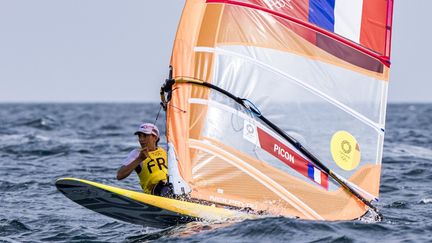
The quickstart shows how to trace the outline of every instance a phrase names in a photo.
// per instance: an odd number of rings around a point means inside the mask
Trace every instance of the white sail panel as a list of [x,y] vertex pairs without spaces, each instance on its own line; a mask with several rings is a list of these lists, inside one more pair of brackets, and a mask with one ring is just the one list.
[[[340,108],[336,106],[331,102],[312,92],[288,78],[282,73],[274,71],[254,62],[237,56],[227,55],[218,55],[216,59],[216,71],[213,80],[214,84],[251,101],[259,108],[263,115],[270,119],[287,133],[295,133],[301,135],[306,145],[325,162],[328,167],[346,178],[350,178],[356,171],[346,171],[342,169],[334,162],[329,148],[333,134],[341,130],[348,131],[356,138],[361,149],[362,160],[358,165],[373,164],[379,164],[381,160],[380,153],[377,149],[383,137],[379,135],[382,131]],[[225,140],[227,145],[234,141],[232,146],[238,149],[240,142],[231,138]],[[220,135],[222,129],[217,127],[212,127],[211,131]],[[225,127],[222,122],[216,121],[222,118],[218,117],[212,121],[219,126]],[[231,86],[229,80],[236,80],[237,86]],[[242,67],[239,72],[238,66]],[[210,96],[211,101],[214,96]],[[376,194],[375,189],[372,194]],[[373,80],[377,83],[381,82]]]
[[[291,92],[290,97],[299,102],[316,102],[316,96],[342,109],[378,130],[381,130],[384,126],[381,113],[381,108],[386,102],[382,94],[387,92],[387,82],[378,79],[374,77],[366,76],[354,71],[343,68],[300,56],[280,51],[264,48],[235,45],[229,46],[219,46],[216,48],[209,48],[197,47],[194,51],[201,52],[214,52],[227,58],[232,57],[230,63],[223,66],[218,66],[216,70],[225,70],[218,81],[221,86],[227,88],[233,78],[240,79],[234,87],[233,93],[247,95],[254,90],[260,90],[264,87],[271,89],[274,95],[266,100],[276,103],[279,102],[284,102],[285,94],[289,91],[271,86],[264,82],[258,80],[259,72],[253,67],[257,66],[276,74],[285,77],[287,82],[292,83],[309,91],[314,96],[306,96],[296,93]],[[244,63],[254,64],[254,66],[236,76],[229,76],[231,71],[235,72]],[[222,80],[229,80],[225,82]]]
[[360,43],[361,23],[362,20],[363,0],[353,0],[349,1],[336,1],[334,11],[335,18],[334,31],[338,34],[343,36],[357,43]]

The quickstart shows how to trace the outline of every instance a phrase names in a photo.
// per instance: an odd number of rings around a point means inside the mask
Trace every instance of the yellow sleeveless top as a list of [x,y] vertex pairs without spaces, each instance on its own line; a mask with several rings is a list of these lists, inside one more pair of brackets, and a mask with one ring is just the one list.
[[141,170],[138,174],[141,186],[145,193],[151,194],[154,187],[161,181],[167,181],[167,171],[168,167],[167,160],[167,153],[163,148],[159,147],[154,151],[148,152],[149,156],[141,164]]

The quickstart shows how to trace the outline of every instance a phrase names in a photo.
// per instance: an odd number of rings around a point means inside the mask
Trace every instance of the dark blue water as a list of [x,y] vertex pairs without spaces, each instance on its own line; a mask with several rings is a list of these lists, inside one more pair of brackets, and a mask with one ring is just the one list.
[[[138,182],[134,176],[118,183],[115,178],[115,173],[122,160],[132,148],[137,145],[133,133],[139,122],[155,120],[158,104],[0,104],[0,242],[139,242],[151,240],[197,242],[205,241],[220,242],[277,242],[282,241],[305,242],[432,242],[432,104],[395,104],[389,106],[381,182],[381,200],[377,205],[385,217],[385,221],[370,223],[357,221],[343,222],[320,222],[278,218],[266,218],[235,223],[230,222],[217,224],[198,222],[161,231],[116,221],[75,204],[56,190],[54,183],[58,177],[77,177],[139,190]],[[164,128],[162,115],[157,122],[160,128]]]

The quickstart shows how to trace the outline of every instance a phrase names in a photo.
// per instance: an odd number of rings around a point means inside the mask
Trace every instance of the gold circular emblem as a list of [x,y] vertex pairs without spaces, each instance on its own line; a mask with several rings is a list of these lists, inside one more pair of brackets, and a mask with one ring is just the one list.
[[333,159],[338,166],[343,169],[347,171],[353,170],[357,167],[359,163],[361,158],[361,154],[359,145],[353,135],[346,131],[337,131],[332,137],[330,145],[331,152]]

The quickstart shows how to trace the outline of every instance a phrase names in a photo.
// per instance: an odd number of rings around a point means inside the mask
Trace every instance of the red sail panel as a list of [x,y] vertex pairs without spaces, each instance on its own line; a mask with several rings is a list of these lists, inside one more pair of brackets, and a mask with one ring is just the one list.
[[363,0],[363,8],[361,28],[360,43],[365,46],[380,53],[385,54],[386,37],[387,5],[388,0]]

